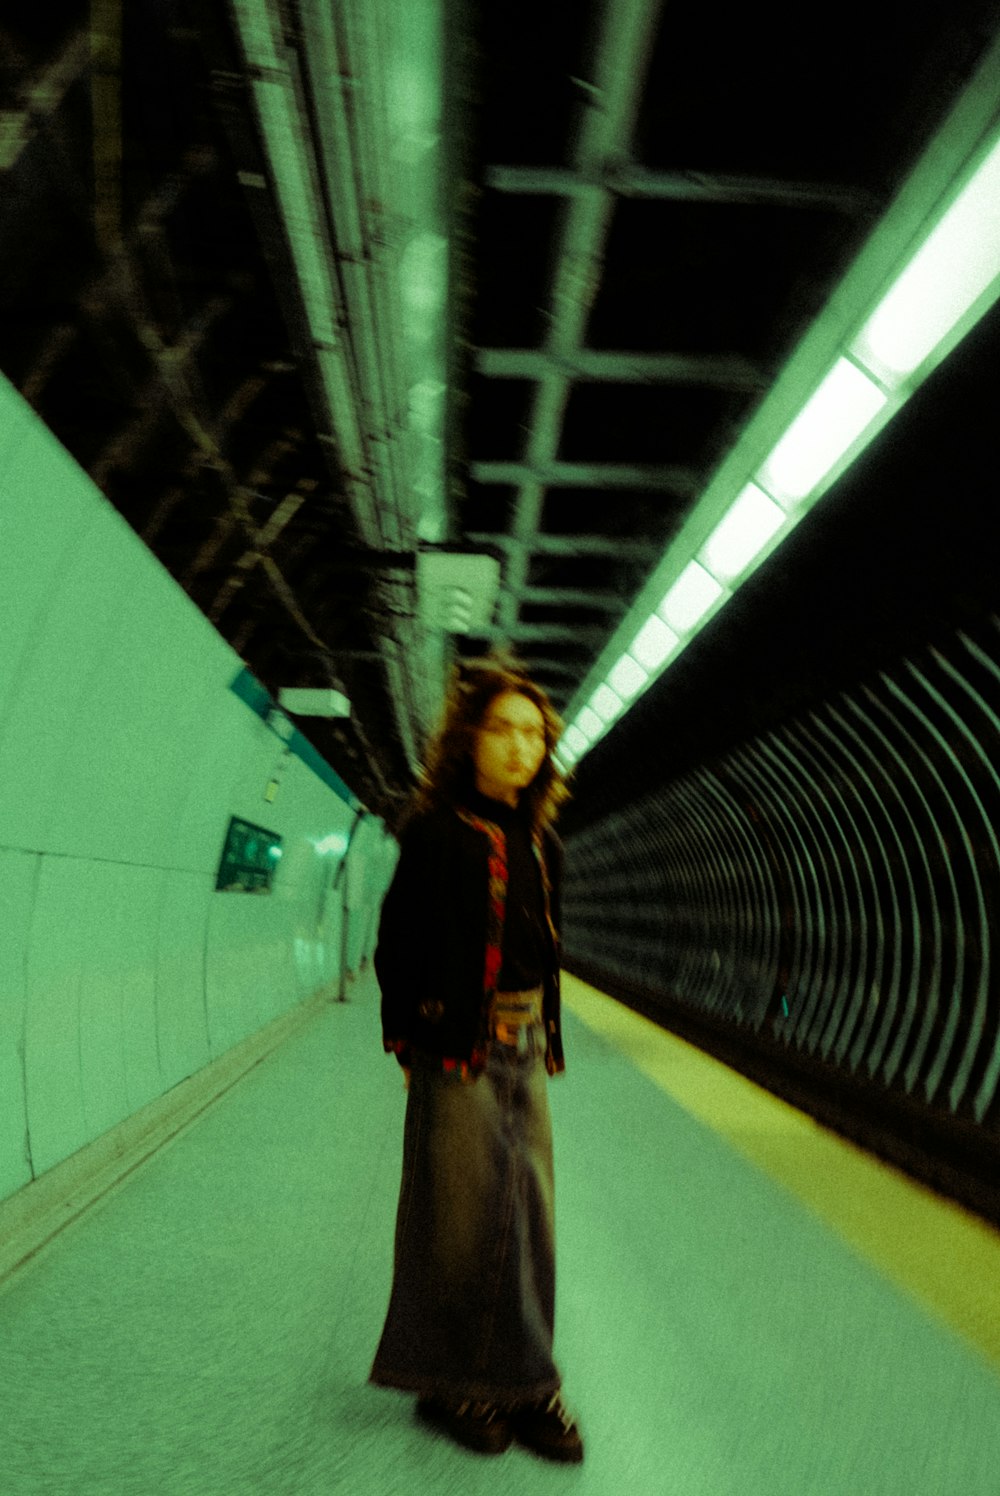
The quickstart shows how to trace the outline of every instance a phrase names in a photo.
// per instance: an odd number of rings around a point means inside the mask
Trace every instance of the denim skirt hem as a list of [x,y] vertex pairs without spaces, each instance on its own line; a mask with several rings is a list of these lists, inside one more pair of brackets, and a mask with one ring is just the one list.
[[559,1390],[562,1380],[553,1358],[555,1279],[553,1159],[543,1024],[528,1024],[514,1043],[490,1042],[486,1070],[472,1081],[441,1072],[439,1061],[414,1054],[404,1129],[402,1178],[396,1224],[393,1282],[385,1324],[369,1378],[372,1383],[427,1395],[466,1397],[513,1407]]
[[369,1380],[369,1384],[424,1396],[435,1396],[447,1399],[481,1401],[490,1403],[508,1411],[530,1404],[559,1391],[562,1384],[559,1376],[531,1387],[512,1388],[498,1387],[491,1383],[445,1382],[438,1378],[421,1378],[414,1375],[402,1374],[396,1375],[390,1369],[380,1367],[377,1372],[373,1367]]

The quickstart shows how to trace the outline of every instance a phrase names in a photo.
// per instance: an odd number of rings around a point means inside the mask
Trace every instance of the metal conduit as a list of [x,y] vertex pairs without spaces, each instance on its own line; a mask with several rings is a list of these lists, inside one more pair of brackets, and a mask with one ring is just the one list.
[[1000,619],[992,617],[926,649],[656,791],[639,804],[621,808],[567,840],[564,951],[567,966],[582,963],[589,979],[691,1028],[756,1056],[753,1065],[791,1066],[824,1096],[881,1097],[879,1116],[908,1107],[896,1150],[910,1158],[912,1136],[930,1137],[917,1115],[981,1134],[1000,1160],[1000,988],[996,979],[993,932],[1000,924]]
[[774,889],[776,957],[775,961],[774,998],[781,1006],[780,1016],[775,1010],[771,1026],[777,1031],[787,1031],[791,1023],[791,1010],[788,1003],[788,993],[804,959],[803,943],[805,931],[804,923],[799,916],[802,906],[798,893],[801,877],[795,853],[781,836],[772,834],[771,823],[764,819],[763,809],[751,790],[743,785],[736,765],[730,761],[725,767],[725,775],[734,780],[753,823],[759,827],[759,837],[765,846],[772,871],[772,885]]
[[[878,831],[857,786],[851,784],[828,748],[816,739],[805,726],[799,726],[792,735],[800,750],[822,767],[830,790],[840,804],[844,821],[850,830],[851,836],[847,843],[857,904],[857,916],[850,926],[859,930],[858,968],[848,996],[849,1006],[832,1045],[836,1061],[842,1062],[853,1032],[862,1014],[873,1015],[883,984],[883,975],[888,953],[881,899],[873,896],[878,882],[871,852],[877,849],[885,863],[885,850]],[[893,930],[898,932],[900,925],[898,902],[891,879],[883,879],[893,911]],[[868,840],[848,799],[850,793],[856,798],[858,812],[865,818]],[[863,875],[852,849],[852,843],[863,866]],[[873,935],[869,956],[869,932]]]
[[[967,1042],[964,1054],[957,1064],[951,1085],[952,1107],[963,1093],[984,1028],[987,1008],[987,983],[990,948],[990,935],[982,886],[970,836],[958,804],[942,777],[932,770],[947,800],[968,866],[963,868],[961,859],[949,858],[949,869],[956,892],[957,917],[956,948],[970,969],[969,987],[975,982],[975,990],[966,1001]],[[968,774],[925,712],[890,682],[891,688],[914,714],[948,758],[949,767],[967,793],[979,817],[985,822],[983,806]],[[935,1089],[942,1081],[949,1059],[949,1052],[957,1039],[962,1000],[962,985],[960,973],[955,978],[959,998],[949,1006],[945,1037],[929,1081]],[[959,735],[968,736],[965,724],[951,711],[944,699],[910,661],[906,667],[932,699],[951,715],[951,724]],[[955,873],[965,871],[965,893],[971,892],[975,905],[975,922],[968,900],[959,895]],[[972,977],[977,963],[979,975]]]
[[826,1059],[849,1008],[851,993],[864,991],[868,956],[868,929],[857,866],[847,828],[853,826],[837,787],[800,737],[789,730],[790,747],[777,740],[776,747],[786,756],[791,773],[797,768],[813,793],[805,796],[823,830],[829,851],[833,885],[841,906],[835,955],[831,970],[826,1012],[818,1017],[816,1042],[821,1053]]
[[[1000,718],[970,682],[937,651],[933,651],[934,658],[972,702],[985,720],[981,728],[983,742],[973,736],[975,751],[981,767],[984,798],[993,803],[993,813],[983,812],[983,829],[990,856],[983,859],[983,874],[992,909],[1000,907],[1000,845],[993,827],[1000,822],[1000,777],[983,743],[1000,740]],[[978,1085],[973,1105],[977,1121],[981,1120],[994,1101],[1000,1072],[1000,997],[994,983],[985,982],[990,1009],[989,1022],[992,1038],[985,1036],[981,1049],[982,1077]],[[975,643],[963,634],[959,636],[963,647],[993,680],[994,686],[1000,683],[1000,669]],[[988,968],[988,961],[984,961],[984,973]]]
[[[912,956],[916,981],[911,981],[899,1023],[895,1030],[886,1062],[887,1074],[893,1076],[901,1069],[917,1018],[919,1001],[936,1011],[942,956],[942,923],[934,892],[934,881],[926,846],[933,834],[928,823],[929,809],[910,773],[906,756],[899,754],[890,740],[858,703],[848,698],[847,707],[875,741],[874,752],[885,766],[883,780],[886,793],[891,796],[903,821],[905,837],[904,858],[911,873],[910,886],[914,900],[913,941]],[[928,815],[920,820],[914,816],[905,792],[907,788]],[[912,1089],[915,1071],[911,1060],[904,1073],[907,1092]]]
[[[695,839],[683,819],[675,822],[675,837],[682,854],[678,880],[679,886],[678,893],[686,912],[686,926],[691,935],[681,948],[681,967],[679,975],[700,1005],[711,1010],[714,1005],[711,999],[711,983],[706,981],[706,969],[710,959],[707,946],[709,906],[708,879],[699,865]],[[676,805],[676,794],[672,798]]]
[[696,774],[708,796],[713,798],[733,837],[735,881],[738,885],[737,897],[747,912],[748,926],[756,945],[743,967],[746,997],[751,1004],[753,1026],[758,1029],[764,1021],[777,991],[781,925],[780,907],[772,870],[746,826],[748,817],[744,809],[736,805],[728,788],[712,775],[700,769]]
[[[677,786],[678,798],[689,808],[693,822],[703,825],[709,851],[710,896],[716,918],[709,913],[705,934],[716,981],[715,1007],[741,1014],[738,978],[731,952],[744,949],[746,937],[743,915],[744,904],[735,898],[726,858],[728,847],[727,830],[705,798],[697,781],[693,778]],[[717,942],[717,931],[728,928],[734,934],[728,949],[720,952]]]
[[835,849],[817,807],[823,802],[820,787],[814,784],[812,795],[795,770],[799,767],[793,758],[779,758],[780,743],[777,734],[770,744],[761,744],[761,752],[779,780],[788,786],[790,801],[794,808],[796,829],[811,843],[810,865],[815,871],[815,909],[818,932],[816,981],[808,1025],[807,1044],[810,1051],[821,1046],[821,1037],[831,1008],[836,1002],[837,976],[845,944],[841,927],[844,920],[838,904],[845,903]]
[[[923,1011],[915,1045],[905,1069],[908,1090],[923,1078],[928,1101],[937,1087],[931,1082],[936,1052],[932,1041],[951,1042],[949,1000],[954,1004],[964,963],[964,925],[948,845],[927,796],[928,780],[940,782],[929,757],[907,723],[893,713],[887,702],[866,688],[864,693],[905,739],[905,753],[885,737],[890,752],[894,754],[904,783],[912,792],[922,813],[925,831],[920,849],[928,885],[928,894],[936,939],[933,979],[923,992]],[[940,883],[946,883],[949,899],[939,898]],[[914,771],[918,767],[923,772],[924,780]],[[893,683],[882,677],[887,689]]]
[[[871,792],[872,808],[884,819],[889,838],[888,845],[878,839],[878,846],[886,847],[886,881],[896,908],[893,866],[906,882],[908,925],[899,927],[892,981],[881,1008],[882,1019],[868,1053],[868,1068],[871,1075],[882,1066],[890,1034],[896,1032],[899,1018],[904,959],[911,977],[902,1009],[909,1023],[916,1008],[919,980],[920,929],[915,885],[909,859],[898,826],[899,817],[892,815],[893,798],[898,792],[882,758],[844,715],[831,707],[826,709],[834,724],[833,729],[820,721],[821,730],[842,752],[849,753],[851,744],[858,756],[852,757],[861,781]],[[892,1082],[898,1063],[891,1057],[885,1061],[884,1079]],[[852,1069],[860,1063],[863,1051],[858,1050],[851,1053]],[[864,762],[870,762],[873,778],[865,771]],[[898,804],[906,811],[901,798]]]
[[825,926],[817,895],[815,875],[806,845],[796,824],[794,815],[785,804],[780,785],[758,754],[748,751],[735,754],[731,766],[738,772],[748,793],[755,796],[762,809],[769,814],[769,829],[790,859],[791,876],[788,887],[792,907],[785,912],[785,922],[791,926],[792,950],[785,986],[787,1013],[784,1025],[800,1048],[804,1040],[814,1003],[814,973],[818,968],[819,953]]
[[731,822],[722,813],[708,787],[696,773],[691,780],[691,793],[700,800],[703,813],[713,827],[718,850],[717,871],[722,907],[722,927],[733,930],[733,937],[729,942],[719,940],[718,927],[712,932],[720,973],[726,984],[723,1006],[742,1020],[745,1010],[756,1011],[755,992],[748,989],[745,973],[757,966],[752,951],[755,929],[760,922],[754,917],[758,894],[751,880],[743,876],[743,861]]

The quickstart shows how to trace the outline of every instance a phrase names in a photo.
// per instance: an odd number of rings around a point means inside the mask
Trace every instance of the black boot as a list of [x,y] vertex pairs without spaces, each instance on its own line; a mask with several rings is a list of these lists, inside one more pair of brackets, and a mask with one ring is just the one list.
[[520,1444],[547,1459],[566,1462],[579,1462],[583,1460],[584,1450],[578,1426],[565,1407],[560,1394],[557,1392],[537,1402],[516,1410],[509,1415],[513,1436]]
[[441,1429],[462,1446],[486,1454],[499,1454],[510,1448],[513,1438],[509,1417],[492,1404],[470,1400],[452,1403],[433,1397],[421,1397],[416,1404],[417,1416]]

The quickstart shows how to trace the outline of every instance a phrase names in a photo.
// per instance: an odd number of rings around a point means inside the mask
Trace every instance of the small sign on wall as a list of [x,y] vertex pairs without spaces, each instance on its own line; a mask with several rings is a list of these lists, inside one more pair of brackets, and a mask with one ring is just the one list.
[[233,816],[230,820],[217,874],[216,890],[261,893],[270,892],[277,867],[282,855],[282,840],[281,835]]

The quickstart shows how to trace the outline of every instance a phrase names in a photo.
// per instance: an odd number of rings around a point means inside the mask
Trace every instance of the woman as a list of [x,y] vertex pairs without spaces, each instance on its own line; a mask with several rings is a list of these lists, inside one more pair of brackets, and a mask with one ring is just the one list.
[[562,727],[544,692],[515,666],[502,663],[463,671],[452,689],[443,726],[431,747],[424,782],[402,832],[399,864],[384,903],[374,964],[382,993],[383,1044],[402,1066],[408,1091],[392,1292],[386,1321],[371,1373],[372,1382],[418,1392],[417,1412],[469,1448],[497,1454],[516,1441],[551,1459],[578,1461],[584,1456],[580,1433],[559,1397],[561,1378],[552,1358],[554,1311],[554,1232],[552,1146],[546,1079],[564,1069],[560,1027],[558,945],[561,848],[550,824],[567,791],[550,756]]

